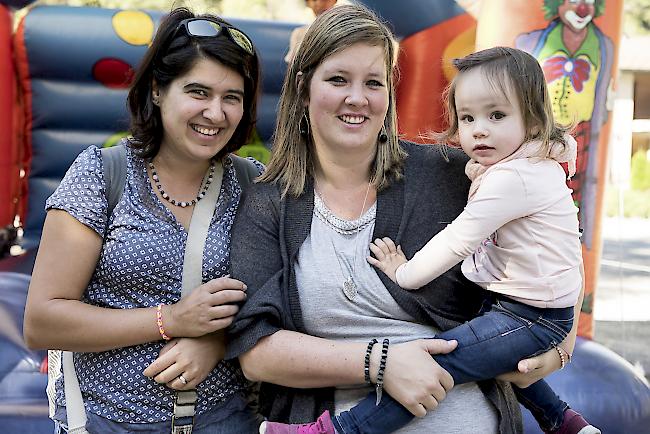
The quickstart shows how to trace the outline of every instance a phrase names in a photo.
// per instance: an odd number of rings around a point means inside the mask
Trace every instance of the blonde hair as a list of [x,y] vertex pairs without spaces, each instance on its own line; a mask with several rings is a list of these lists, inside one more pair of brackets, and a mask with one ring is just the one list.
[[521,50],[507,47],[494,47],[471,54],[460,59],[453,59],[453,66],[459,71],[444,93],[448,123],[448,127],[445,131],[438,133],[432,133],[429,137],[442,144],[458,144],[458,117],[455,104],[455,92],[458,80],[464,73],[478,67],[494,89],[498,89],[507,99],[509,95],[514,95],[518,100],[526,134],[524,141],[537,140],[541,142],[540,150],[535,156],[539,158],[547,158],[551,151],[551,142],[557,142],[567,146],[564,136],[572,126],[563,126],[555,122],[546,82],[542,69],[537,60],[531,55]]
[[311,80],[316,69],[329,56],[342,51],[357,43],[363,43],[384,48],[389,105],[383,125],[383,129],[387,136],[387,142],[378,143],[377,150],[371,169],[370,182],[379,190],[386,188],[391,180],[401,178],[403,163],[406,155],[400,146],[397,134],[397,120],[395,94],[396,54],[396,42],[391,32],[372,11],[358,5],[340,5],[321,14],[310,26],[287,70],[279,102],[272,154],[266,169],[258,181],[280,184],[283,196],[289,194],[297,197],[303,193],[309,176],[314,175],[314,147],[310,133],[303,137],[300,132],[301,119],[305,113],[304,103],[307,99]]

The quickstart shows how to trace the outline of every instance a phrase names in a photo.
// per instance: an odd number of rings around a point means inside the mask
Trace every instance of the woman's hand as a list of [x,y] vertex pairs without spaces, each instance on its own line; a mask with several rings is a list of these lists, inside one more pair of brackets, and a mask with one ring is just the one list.
[[[187,390],[194,389],[199,383],[203,381],[222,359],[225,353],[225,341],[222,333],[215,333],[195,338],[179,338],[171,340],[162,349],[157,359],[143,371],[144,375],[175,390]],[[184,384],[180,378],[181,374],[186,383]]]
[[499,380],[508,381],[521,388],[527,387],[557,370],[561,368],[561,361],[557,350],[554,348],[538,356],[523,360],[518,363],[518,371],[515,371],[503,374],[497,377]]
[[[556,349],[552,349],[538,356],[523,360],[518,363],[518,371],[508,373],[498,376],[498,379],[511,382],[519,387],[525,388],[561,368],[562,362]],[[561,342],[559,346],[567,355],[573,353],[577,334],[578,322],[580,315],[584,294],[584,281],[585,281],[583,264],[581,262],[580,267],[580,272],[582,279],[582,285],[578,299],[574,307],[574,319],[572,327],[565,339]]]
[[196,337],[222,330],[230,325],[239,309],[237,303],[244,301],[246,297],[246,286],[243,282],[227,277],[220,278],[211,280],[193,290],[191,294],[182,298],[177,304],[164,306],[163,311],[163,319],[164,327],[168,335],[174,337]]
[[[453,379],[449,373],[438,365],[430,355],[435,354],[444,354],[453,351],[457,345],[457,341],[448,341],[437,339],[422,339],[391,346],[388,355],[384,379],[384,389],[414,415],[422,418],[427,412],[436,408],[438,403],[445,399],[447,393],[454,385]],[[371,372],[376,372],[377,368],[371,367]]]

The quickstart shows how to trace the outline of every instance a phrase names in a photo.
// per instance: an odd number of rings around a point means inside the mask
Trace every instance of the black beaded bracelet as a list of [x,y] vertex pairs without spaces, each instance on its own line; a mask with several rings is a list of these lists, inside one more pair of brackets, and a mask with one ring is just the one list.
[[369,342],[366,351],[364,362],[364,378],[366,383],[370,385],[371,385],[370,372],[370,361],[372,349],[375,344],[378,343],[378,340],[373,338]]
[[381,401],[383,389],[383,379],[384,373],[386,366],[389,344],[389,339],[385,338],[382,343],[382,350],[376,384],[376,396],[377,394],[376,405],[378,406]]

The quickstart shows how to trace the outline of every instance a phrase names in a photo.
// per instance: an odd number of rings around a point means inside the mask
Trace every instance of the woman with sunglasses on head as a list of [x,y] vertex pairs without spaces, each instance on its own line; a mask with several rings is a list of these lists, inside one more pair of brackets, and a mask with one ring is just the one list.
[[[106,180],[104,153],[92,146],[80,154],[47,204],[47,215],[27,301],[24,332],[29,347],[72,350],[87,421],[84,428],[90,433],[170,433],[173,427],[193,425],[193,434],[255,432],[258,426],[247,402],[247,383],[236,363],[223,360],[225,345],[223,329],[231,323],[238,304],[246,298],[244,283],[229,277],[230,230],[242,194],[241,170],[260,174],[261,164],[229,155],[248,141],[254,127],[259,84],[259,61],[249,37],[216,16],[196,15],[181,7],[164,18],[138,70],[128,96],[132,136],[125,141],[126,177],[121,197],[110,212],[107,191],[115,179]],[[207,210],[205,248],[193,254],[199,258],[202,283],[181,299],[186,242],[194,209],[215,200],[217,205]],[[67,432],[70,413],[66,407],[68,388],[64,377],[57,380],[54,417],[58,430]]]
[[[397,430],[389,413],[382,414],[386,393],[403,405],[399,410],[418,416],[398,433],[517,433],[522,431],[520,409],[509,384],[495,381],[469,382],[452,388],[453,379],[430,355],[453,352],[457,343],[429,338],[472,318],[479,310],[485,294],[454,268],[416,292],[405,291],[366,262],[370,240],[391,236],[408,252],[417,250],[463,210],[469,187],[464,171],[466,161],[461,152],[450,150],[447,160],[438,148],[400,141],[397,136],[394,75],[395,47],[393,36],[374,14],[363,7],[343,5],[322,13],[311,25],[288,68],[280,100],[272,157],[264,174],[247,193],[233,228],[232,276],[246,283],[248,296],[229,331],[228,357],[238,357],[246,377],[261,382],[260,408],[269,421],[260,430],[268,434],[309,434],[374,432],[358,429],[333,415],[351,408],[372,389],[377,393],[369,407],[381,406],[373,414],[382,432]],[[528,374],[510,373],[507,378],[524,386],[561,367],[557,352],[552,350],[519,365],[535,371]]]

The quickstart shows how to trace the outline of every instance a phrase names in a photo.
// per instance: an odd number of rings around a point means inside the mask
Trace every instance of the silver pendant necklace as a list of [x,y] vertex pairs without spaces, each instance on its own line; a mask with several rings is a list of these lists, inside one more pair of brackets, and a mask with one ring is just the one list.
[[354,300],[357,294],[357,286],[352,277],[353,276],[350,276],[344,281],[343,286],[343,292],[346,297],[349,301],[354,302]]
[[[359,235],[365,225],[361,225],[357,228],[354,240],[354,252],[351,267],[344,267],[338,254],[337,254],[333,239],[330,235],[330,241],[336,258],[339,264],[339,268],[344,278],[342,288],[342,292],[349,301],[354,302],[355,299],[358,293],[358,288],[354,279],[356,268],[356,262],[358,246],[357,243]],[[368,185],[360,212],[359,216],[356,220],[360,220],[363,215],[371,184],[369,182]],[[327,209],[323,194],[316,191],[316,193]],[[348,274],[347,277],[344,275]]]

